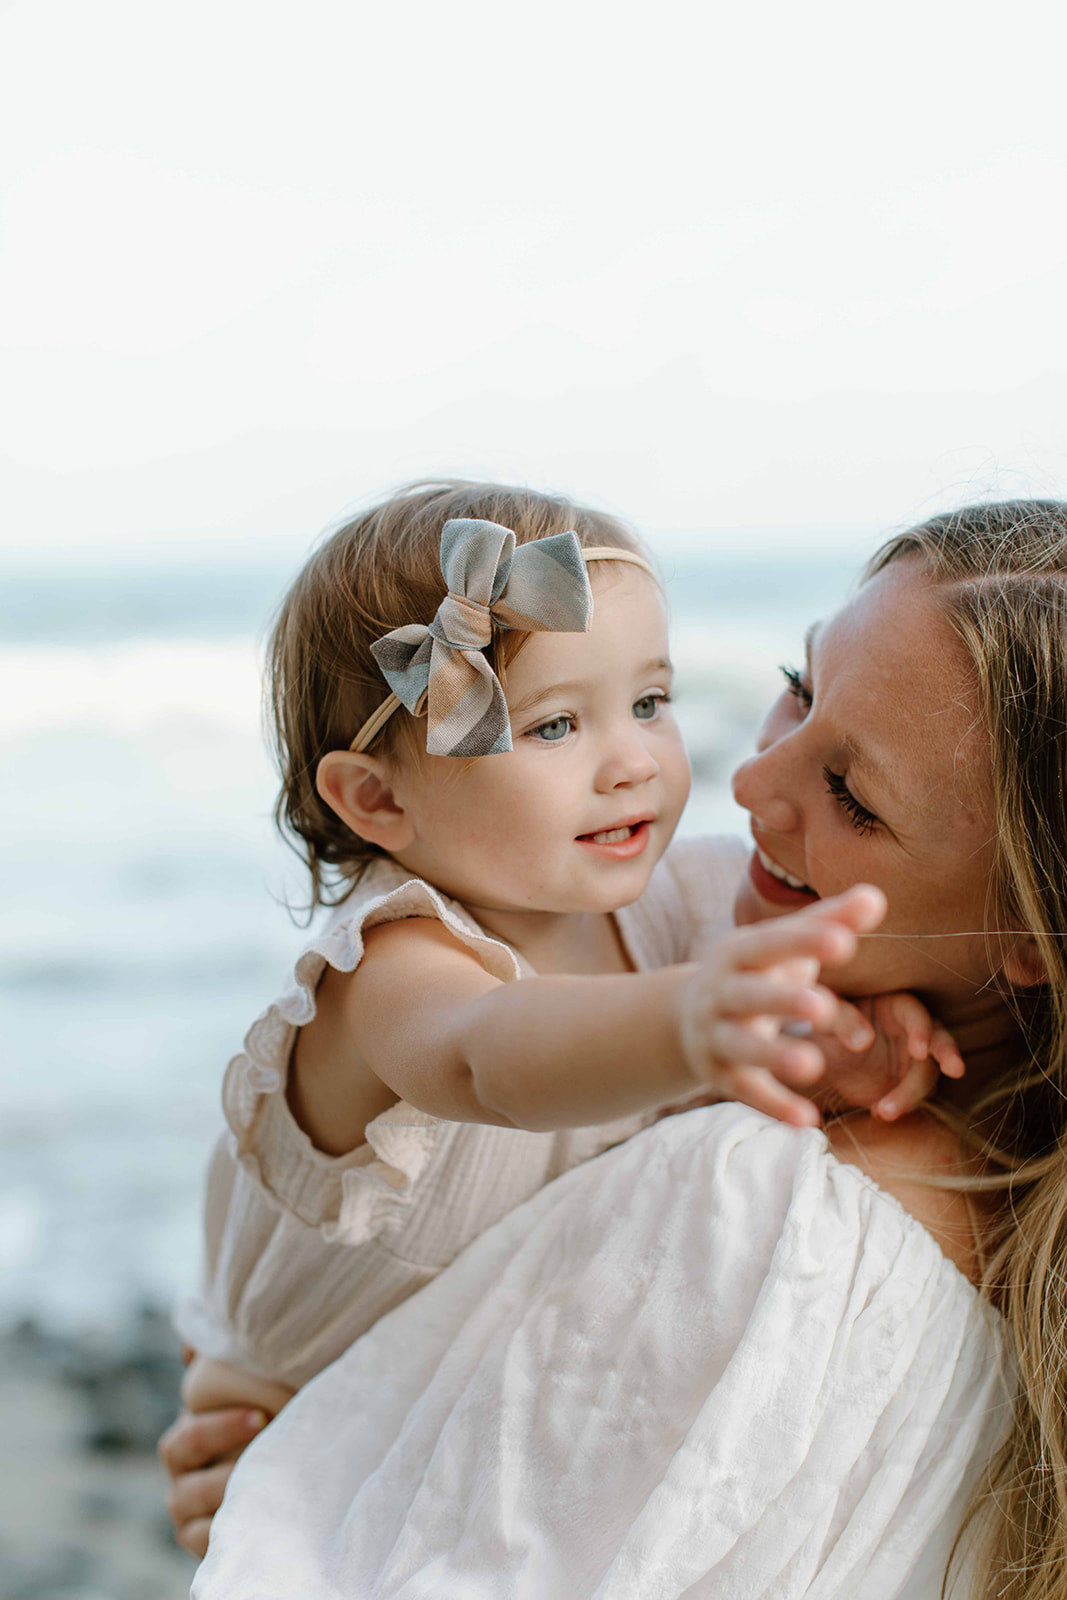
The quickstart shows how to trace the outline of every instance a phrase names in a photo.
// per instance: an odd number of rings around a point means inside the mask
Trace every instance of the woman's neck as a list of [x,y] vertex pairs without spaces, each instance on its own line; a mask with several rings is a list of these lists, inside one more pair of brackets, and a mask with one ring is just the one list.
[[942,1078],[938,1092],[938,1101],[964,1114],[972,1108],[992,1084],[1018,1063],[1024,1047],[1017,1021],[1003,998],[992,990],[986,990],[956,1005],[951,1004],[938,1010],[936,1001],[927,1001],[931,1011],[953,1036],[967,1069],[963,1077],[955,1080]]

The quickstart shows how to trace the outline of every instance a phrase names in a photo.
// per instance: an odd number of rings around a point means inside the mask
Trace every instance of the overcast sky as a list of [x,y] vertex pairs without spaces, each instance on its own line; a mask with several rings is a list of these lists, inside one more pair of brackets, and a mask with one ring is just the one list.
[[492,475],[570,491],[625,512],[650,532],[733,549],[787,528],[833,542],[987,493],[1067,493],[1067,149],[1061,8],[980,4],[634,4],[543,0],[534,5],[228,0],[29,0],[0,6],[0,365],[3,545],[12,559],[72,561],[121,552],[138,561],[299,550],[346,505],[425,473]]

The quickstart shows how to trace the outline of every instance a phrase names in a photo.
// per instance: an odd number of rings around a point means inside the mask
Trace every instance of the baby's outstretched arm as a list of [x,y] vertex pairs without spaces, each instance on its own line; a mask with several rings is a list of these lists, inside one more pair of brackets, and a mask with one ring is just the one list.
[[816,981],[820,965],[849,960],[858,933],[877,924],[885,910],[879,891],[860,887],[804,912],[733,931],[699,965],[617,976],[543,976],[506,984],[494,978],[436,921],[412,918],[371,930],[360,966],[346,978],[318,1053],[296,1052],[290,1102],[312,1138],[337,1151],[359,1142],[370,1092],[352,1093],[360,1066],[379,1086],[424,1111],[446,1119],[545,1130],[592,1124],[654,1109],[710,1088],[799,1124],[818,1121],[817,1110],[797,1089],[819,1077],[823,1057],[812,1043],[780,1034],[783,1019],[828,1026],[840,1002]]
[[318,1146],[335,1153],[358,1144],[367,1119],[390,1101],[373,1102],[375,1089],[443,1119],[544,1130],[600,1123],[653,1107],[696,1087],[680,1041],[676,1008],[693,969],[684,967],[613,976],[536,976],[505,984],[493,976],[437,920],[414,918],[375,927],[367,934],[363,959],[352,974],[334,976],[314,1024],[303,1030],[294,1055],[289,1097],[295,1115]]

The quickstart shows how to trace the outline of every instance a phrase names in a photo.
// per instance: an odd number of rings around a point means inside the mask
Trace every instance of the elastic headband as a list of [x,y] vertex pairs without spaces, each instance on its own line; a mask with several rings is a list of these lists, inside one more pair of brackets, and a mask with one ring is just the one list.
[[592,597],[586,566],[594,560],[626,561],[655,576],[650,564],[636,552],[613,546],[582,547],[573,531],[517,545],[513,531],[492,522],[457,518],[444,525],[441,542],[441,567],[448,592],[429,625],[413,624],[392,631],[373,643],[370,650],[392,691],[368,718],[348,748],[355,753],[365,751],[401,704],[416,716],[427,716],[427,753],[467,758],[511,751],[510,723],[503,689],[485,654],[496,628],[532,631],[587,632],[592,618]]

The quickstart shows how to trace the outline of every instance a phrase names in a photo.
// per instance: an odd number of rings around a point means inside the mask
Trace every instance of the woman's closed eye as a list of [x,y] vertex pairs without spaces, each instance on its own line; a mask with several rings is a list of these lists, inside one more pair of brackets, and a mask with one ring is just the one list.
[[828,765],[823,765],[823,774],[827,787],[841,808],[850,819],[856,830],[870,836],[880,819],[857,799],[848,787],[844,774],[840,774],[832,770]]

